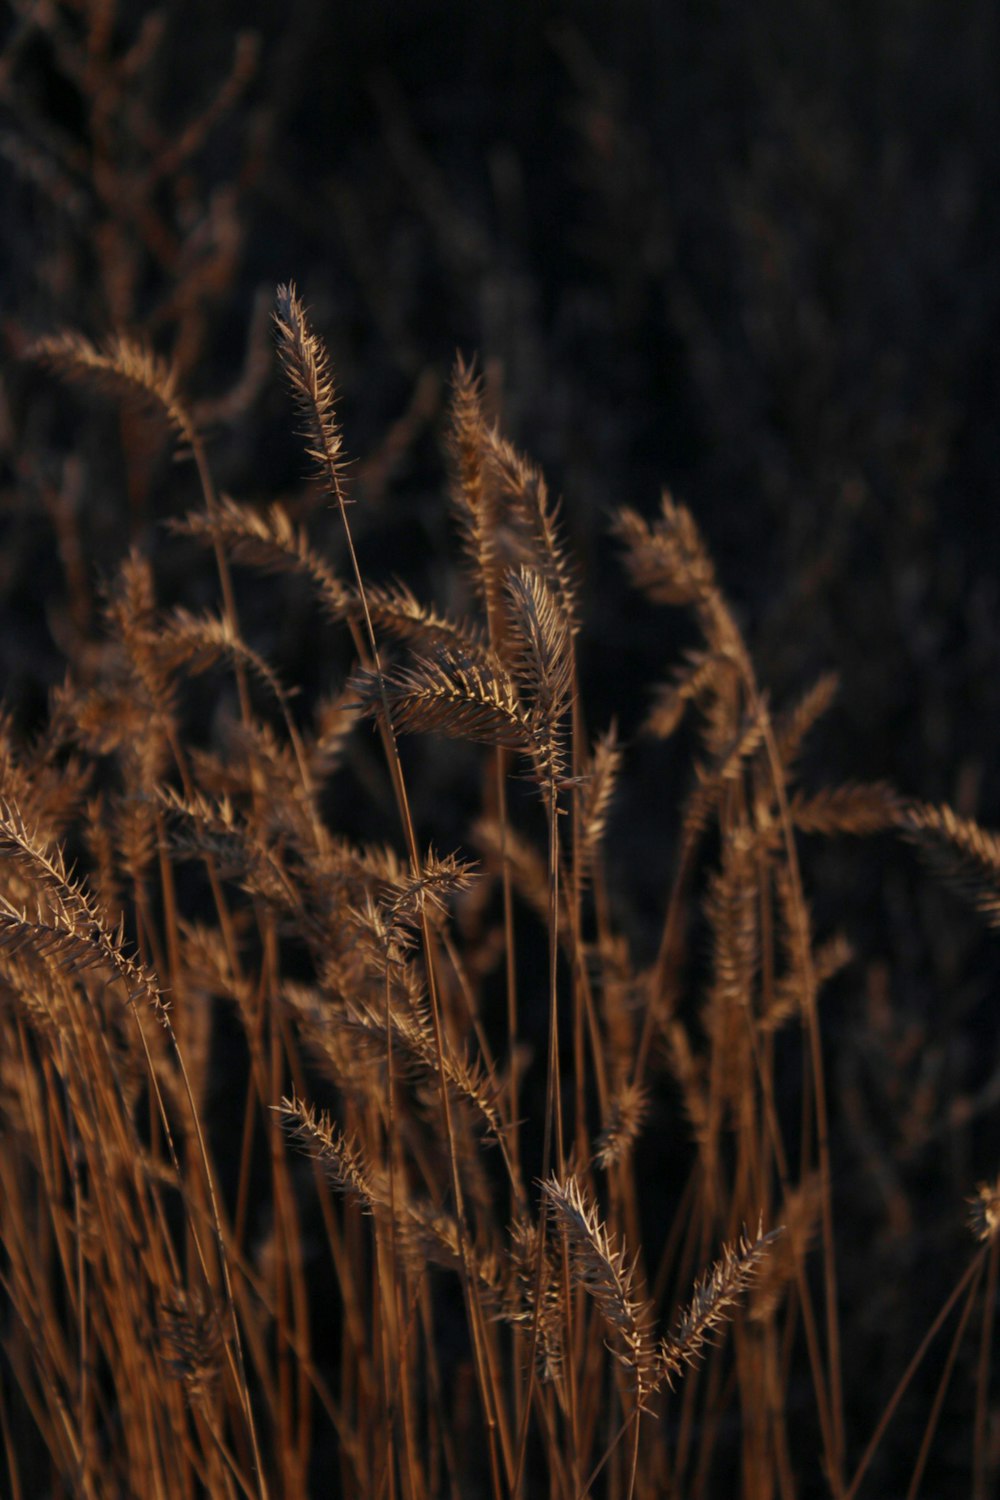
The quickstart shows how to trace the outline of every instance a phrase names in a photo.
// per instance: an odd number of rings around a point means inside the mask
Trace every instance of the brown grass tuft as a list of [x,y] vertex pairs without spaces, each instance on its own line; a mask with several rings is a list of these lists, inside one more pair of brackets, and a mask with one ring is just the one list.
[[[694,756],[675,806],[667,779],[642,809],[670,854],[667,889],[634,907],[628,846],[609,814],[634,769],[635,746],[587,729],[587,595],[542,474],[494,425],[472,367],[455,366],[448,437],[451,503],[461,534],[466,611],[420,600],[407,583],[366,580],[347,510],[345,453],[328,355],[292,284],[279,288],[273,330],[312,464],[340,525],[351,571],[343,580],[319,543],[316,499],[264,507],[216,494],[207,452],[170,367],[133,339],[43,339],[32,354],[67,375],[154,406],[194,456],[204,503],[172,528],[177,540],[213,549],[222,599],[158,602],[154,566],[137,548],[124,558],[92,619],[103,640],[69,636],[71,665],[40,734],[26,746],[0,713],[0,1276],[4,1298],[0,1431],[12,1453],[29,1427],[34,1491],[10,1460],[14,1493],[300,1499],[311,1480],[352,1500],[485,1494],[491,1500],[646,1500],[653,1495],[704,1496],[738,1482],[752,1500],[788,1500],[812,1483],[837,1500],[853,1495],[899,1396],[888,1404],[857,1471],[857,1404],[844,1399],[841,1208],[855,1190],[831,1135],[842,1112],[862,1137],[870,1111],[855,1072],[829,1069],[821,988],[851,954],[845,937],[816,944],[802,865],[811,836],[899,829],[1000,925],[1000,840],[950,809],[905,801],[886,783],[795,789],[801,747],[834,698],[825,676],[789,707],[771,707],[694,515],[667,494],[652,522],[625,508],[613,522],[628,574],[652,603],[689,610],[702,639],[656,693],[646,729],[663,740],[692,707]],[[340,644],[299,695],[269,661],[267,609],[237,614],[230,564],[294,578]],[[979,1186],[970,1217],[982,1247],[939,1320],[968,1285],[964,1329],[983,1268],[993,1307],[1000,1213],[996,1183]],[[986,1474],[989,1321],[978,1360],[973,1464]],[[448,763],[403,743],[410,734],[449,737]],[[892,1064],[923,1050],[908,1032]],[[434,852],[440,819],[454,854]]]

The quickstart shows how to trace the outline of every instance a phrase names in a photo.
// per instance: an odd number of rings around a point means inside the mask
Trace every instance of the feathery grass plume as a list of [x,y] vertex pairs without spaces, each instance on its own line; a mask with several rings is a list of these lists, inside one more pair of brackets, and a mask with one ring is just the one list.
[[687,652],[687,665],[677,670],[671,682],[659,685],[655,691],[654,703],[643,726],[644,732],[656,738],[668,739],[679,727],[689,703],[704,706],[717,695],[724,680],[732,687],[735,673],[739,670],[737,662],[728,654],[709,650]]
[[[352,957],[358,960],[369,980],[389,981],[390,998],[400,1003],[415,1003],[421,992],[421,978],[411,959],[416,940],[411,926],[393,920],[387,908],[369,892],[365,892],[362,905],[347,909],[343,914],[345,925],[349,928]],[[350,1004],[345,991],[345,1004]]]
[[270,573],[287,573],[304,577],[310,582],[327,614],[337,621],[342,620],[350,608],[351,594],[338,578],[326,560],[311,545],[304,527],[295,525],[284,506],[276,502],[270,505],[265,514],[224,494],[211,514],[201,511],[167,522],[171,532],[210,544],[221,543],[233,561]]
[[[35,1031],[54,1046],[57,1038],[71,1034],[74,1005],[73,987],[75,982],[72,954],[68,963],[57,962],[58,950],[53,958],[46,953],[44,941],[38,942],[23,912],[5,898],[0,897],[0,969],[4,1002],[13,1001]],[[84,954],[83,968],[97,968]],[[10,1056],[12,1061],[17,1054],[12,1049]]]
[[725,1104],[736,1114],[745,1088],[752,1087],[748,1031],[744,1013],[752,1011],[753,989],[758,960],[758,920],[759,912],[758,873],[752,840],[747,831],[738,829],[723,838],[721,868],[712,875],[704,906],[712,932],[712,978],[703,1008],[703,1024],[710,1043],[709,1099],[713,1125],[717,1130]]
[[496,478],[504,505],[501,539],[508,568],[516,569],[520,564],[542,575],[556,602],[571,638],[578,634],[580,626],[577,571],[560,534],[560,506],[550,501],[547,486],[540,471],[515,450],[494,428],[486,431],[489,461]]
[[[818,980],[812,952],[812,913],[785,860],[776,860],[771,865],[772,879],[777,901],[780,949],[784,962],[784,970],[780,979],[781,1002],[784,1007],[794,1006],[796,1014],[803,1014],[812,1002]],[[803,942],[808,951],[803,952]]]
[[731,656],[740,664],[741,672],[749,677],[749,664],[745,646],[716,580],[714,565],[690,511],[663,492],[660,515],[651,526],[631,508],[622,507],[613,518],[612,531],[626,547],[625,565],[634,584],[655,603],[693,607],[707,642],[714,652]]
[[49,842],[60,839],[81,815],[93,779],[94,767],[75,754],[68,752],[68,746],[53,723],[21,749],[15,745],[9,715],[0,704],[0,798],[30,809],[34,826]]
[[300,905],[300,895],[288,873],[274,852],[262,842],[259,830],[240,817],[227,796],[214,800],[197,790],[186,796],[171,787],[160,787],[156,798],[171,820],[168,834],[171,848],[178,853],[194,857],[211,856],[222,878],[237,880],[249,893],[259,895],[280,907],[294,910]]
[[825,788],[809,797],[799,792],[791,799],[790,810],[794,825],[806,833],[827,835],[844,834],[862,836],[898,827],[904,807],[903,801],[888,782],[878,781],[873,783],[849,783],[841,786]]
[[36,824],[53,840],[61,839],[78,824],[94,778],[94,766],[60,743],[54,735],[45,735],[32,742],[28,751],[30,790],[28,797],[21,796],[20,801],[29,801]]
[[[788,1021],[801,1015],[802,995],[801,982],[795,969],[781,975],[775,982],[770,1003],[758,1018],[758,1026],[764,1033],[776,1031]],[[852,960],[853,952],[850,943],[842,934],[836,934],[817,947],[813,956],[813,975],[818,988],[822,986]]]
[[763,738],[766,722],[763,698],[754,700],[747,690],[748,678],[734,651],[718,650],[711,653],[717,668],[709,683],[704,686],[698,701],[699,714],[697,728],[703,746],[711,762],[722,763],[733,746],[737,744],[747,725],[758,721]]
[[306,743],[309,771],[313,783],[318,785],[339,769],[348,739],[358,719],[358,711],[351,703],[351,695],[347,690],[322,696],[315,706],[313,714],[314,730]]
[[310,937],[317,936],[320,967],[335,956],[342,957],[355,938],[357,926],[343,916],[363,907],[369,898],[375,900],[387,885],[401,878],[404,870],[399,857],[390,847],[369,845],[356,848],[346,839],[333,837],[327,840],[321,850],[312,851],[296,870],[296,880],[301,889],[302,917],[306,918]]
[[748,1315],[752,1322],[765,1323],[772,1318],[798,1273],[797,1267],[804,1257],[816,1232],[822,1208],[822,1193],[818,1175],[812,1174],[797,1187],[790,1187],[784,1196],[779,1217],[782,1227],[780,1235],[757,1274],[748,1303]]
[[91,870],[89,882],[95,898],[107,915],[122,908],[122,895],[116,864],[115,836],[106,810],[107,804],[105,797],[99,793],[88,801],[84,810],[84,841],[90,860]]
[[314,817],[313,800],[303,782],[299,763],[291,746],[267,723],[255,718],[244,720],[223,717],[220,731],[221,749],[217,752],[197,748],[190,753],[189,761],[199,788],[216,797],[249,801],[256,797],[259,805],[259,830],[269,836],[284,834],[308,846]]
[[695,783],[684,805],[682,816],[682,840],[685,846],[693,846],[706,831],[727,789],[737,782],[761,746],[767,730],[766,703],[762,703],[760,711],[745,719],[734,736],[721,748],[713,763],[706,765],[697,760],[694,764]]
[[[149,561],[133,549],[121,563],[104,607],[105,624],[111,644],[104,657],[105,668],[96,688],[98,709],[102,692],[108,694],[116,715],[131,726],[139,713],[138,732],[130,732],[124,742],[127,753],[141,770],[144,790],[148,791],[161,774],[170,757],[169,741],[177,731],[177,690],[159,647],[158,621],[153,574]],[[66,694],[61,705],[63,722],[76,708],[72,694]]]
[[280,703],[284,703],[287,696],[271,666],[241,639],[226,616],[206,613],[196,616],[183,607],[177,607],[160,621],[156,644],[161,659],[169,671],[175,672],[183,665],[193,676],[208,671],[223,660],[247,667],[266,685]]
[[121,871],[131,882],[135,890],[144,890],[149,880],[151,868],[157,853],[158,843],[155,809],[151,801],[143,796],[122,796],[114,799],[111,805],[115,828],[115,839]]
[[613,722],[607,731],[596,740],[591,754],[581,770],[582,787],[580,797],[579,828],[579,845],[577,851],[577,866],[580,879],[586,879],[590,872],[599,846],[606,832],[609,813],[622,763],[622,751],[618,741],[617,724]]
[[613,530],[626,547],[626,566],[633,583],[654,602],[674,606],[697,605],[717,588],[715,569],[690,511],[674,502],[666,490],[661,497],[661,517],[651,525],[630,507],[622,507],[614,517]]
[[596,1142],[594,1157],[595,1163],[606,1171],[628,1157],[644,1127],[650,1108],[650,1092],[642,1085],[627,1081],[611,1099],[607,1121]]
[[160,1307],[157,1333],[160,1352],[170,1377],[182,1382],[189,1400],[198,1404],[212,1397],[223,1371],[223,1332],[221,1311],[210,1303],[204,1293],[192,1294],[175,1287]]
[[818,720],[827,712],[834,701],[839,688],[839,679],[836,673],[822,674],[792,708],[775,718],[775,740],[780,761],[787,773],[791,771],[801,751],[804,741]]
[[7,955],[16,957],[26,952],[34,956],[40,963],[66,975],[75,975],[107,964],[107,956],[99,945],[80,932],[33,918],[0,896],[0,947]]
[[7,856],[32,885],[37,916],[32,917],[27,910],[5,903],[3,930],[11,947],[29,946],[43,962],[48,957],[59,967],[64,965],[73,972],[104,965],[123,982],[128,1002],[145,999],[162,1012],[164,1002],[153,974],[124,952],[124,919],[117,930],[112,930],[99,906],[82,883],[70,875],[59,846],[47,847],[26,825],[17,807],[0,801],[0,856]]
[[978,1240],[986,1242],[995,1237],[1000,1229],[1000,1178],[990,1183],[977,1184],[976,1195],[968,1200],[970,1205],[969,1222],[970,1228]]
[[448,446],[451,463],[450,495],[475,587],[485,607],[488,619],[495,623],[498,617],[500,591],[497,535],[499,522],[496,477],[489,460],[488,426],[482,408],[481,380],[459,357],[453,371]]
[[291,386],[304,424],[303,433],[308,445],[305,453],[315,464],[317,477],[343,500],[342,481],[344,464],[341,434],[335,417],[335,390],[327,353],[320,339],[311,331],[294,283],[278,286],[274,320],[279,358]]
[[525,1216],[516,1220],[510,1229],[506,1248],[509,1272],[502,1305],[498,1315],[503,1321],[529,1331],[537,1321],[536,1372],[541,1382],[550,1383],[560,1379],[564,1366],[564,1336],[565,1321],[562,1303],[563,1282],[548,1242],[542,1248],[541,1280],[538,1295],[538,1226]]
[[320,1073],[337,1086],[344,1098],[363,1109],[382,1086],[382,1060],[373,1053],[370,1057],[360,1049],[328,992],[317,986],[286,981],[281,988],[277,1003],[294,1019],[296,1030]]
[[713,1003],[718,1003],[726,1012],[735,1006],[749,1006],[758,956],[758,897],[753,839],[748,830],[737,828],[723,838],[721,868],[713,874],[705,903],[706,913],[713,932]]
[[570,703],[573,684],[572,636],[564,613],[542,575],[523,566],[506,577],[509,630],[503,645],[505,663],[518,687],[518,696],[530,716],[535,744],[533,756],[540,781],[548,783],[561,779],[565,769],[565,749],[562,723]]
[[440,918],[446,913],[448,899],[458,893],[469,889],[477,875],[475,869],[454,854],[442,857],[430,849],[424,859],[420,871],[415,875],[404,873],[388,884],[382,896],[382,902],[392,921],[418,927],[425,911]]
[[116,652],[115,659],[107,668],[105,678],[92,688],[86,689],[67,681],[55,688],[50,696],[52,719],[57,731],[89,754],[96,756],[110,755],[126,750],[131,764],[135,764],[135,748],[149,742],[155,721],[156,709],[132,678],[122,656]]
[[[11,1312],[3,1352],[48,1448],[57,1489],[181,1494],[296,1493],[333,1443],[344,1494],[422,1497],[445,1490],[532,1493],[546,1464],[552,1493],[638,1494],[711,1486],[740,1445],[747,1489],[795,1490],[785,1448],[816,1446],[812,1422],[785,1444],[811,1369],[830,1489],[845,1491],[829,1155],[831,1149],[814,990],[846,957],[838,938],[812,956],[793,828],[824,833],[898,826],[946,865],[1000,926],[1000,838],[946,810],[907,805],[881,785],[791,796],[802,741],[833,698],[834,678],[823,678],[773,723],[695,520],[667,496],[654,523],[623,510],[617,524],[630,573],[654,601],[691,608],[704,639],[654,701],[648,728],[665,737],[694,706],[700,763],[655,963],[637,976],[602,883],[586,900],[623,756],[613,729],[586,751],[574,705],[578,585],[543,478],[485,419],[477,378],[459,361],[452,400],[452,497],[484,621],[452,619],[399,584],[344,583],[288,509],[216,501],[201,439],[167,366],[128,341],[104,348],[65,336],[43,358],[154,405],[196,456],[208,509],[174,528],[226,560],[299,579],[331,619],[348,625],[364,669],[297,734],[279,679],[228,624],[179,612],[160,620],[149,564],[130,555],[110,591],[101,653],[71,636],[83,686],[59,690],[50,732],[24,753],[0,710],[0,1233]],[[498,753],[475,838],[490,874],[505,870],[504,903],[491,880],[460,902],[471,871],[458,857],[421,856],[394,741],[396,727],[478,740],[525,757],[529,776],[575,794],[563,841],[550,800],[549,861],[511,823],[507,758]],[[647,1215],[629,1158],[646,1122],[652,1045],[665,1053],[699,1149],[673,1224],[654,1213],[650,1249],[668,1279],[713,1224],[751,1221],[782,1181],[784,1238],[742,1236],[708,1272],[662,1342],[622,1234]],[[385,736],[407,855],[326,832],[344,788],[318,795],[359,712],[386,716]],[[344,462],[328,359],[292,286],[278,290],[276,337],[324,490],[341,503]],[[221,661],[277,693],[286,722],[255,721],[248,696],[209,750],[185,742],[183,685],[193,674]],[[639,1429],[638,1411],[695,1362],[747,1292],[753,1336],[739,1340],[733,1380],[719,1363],[680,1415],[676,1436]],[[721,868],[708,876],[708,996],[679,1007],[703,830]],[[171,1053],[165,1029],[149,1042],[119,997],[139,998],[157,968],[170,975],[185,1025]],[[246,1038],[217,1060],[233,1119],[201,1140],[206,1041]],[[331,1362],[307,1266],[328,1253],[338,1347]],[[535,914],[548,937],[551,1050],[546,1082],[521,1059],[540,1053],[542,940]],[[1000,1237],[1000,1182],[978,1187],[971,1227],[986,1242]],[[804,1251],[822,1221],[826,1330],[818,1327]],[[293,1141],[312,1156],[325,1241],[305,1210],[309,1174],[294,1170]],[[454,1375],[453,1353],[476,1364],[483,1428]],[[527,1214],[522,1170],[545,1154],[540,1219]],[[338,1090],[331,1118],[304,1101],[317,1073]],[[96,880],[77,880],[58,844],[88,848]],[[72,53],[111,10],[97,4],[64,38]],[[461,1278],[461,1298],[426,1290],[430,1264]],[[616,1402],[634,1441],[631,1476],[614,1436]],[[223,1331],[211,1302],[222,1281],[239,1316]],[[802,1019],[807,1051],[771,1036],[787,1018]],[[126,953],[121,911],[129,912],[143,964]],[[383,679],[380,641],[408,648]],[[588,1176],[608,1172],[607,1221]],[[264,1423],[263,1467],[242,1432]],[[476,1440],[482,1432],[493,1468],[484,1485]],[[188,327],[178,347],[190,362],[200,335]],[[569,1150],[580,1175],[548,1171]],[[598,1107],[601,1128],[586,1170],[587,1140]],[[575,1113],[572,1146],[551,1142]],[[216,1211],[214,1182],[227,1183],[226,1213]],[[0,1397],[0,1446],[13,1447]],[[208,856],[193,879],[183,855]],[[90,774],[101,793],[82,809]]]
[[705,1082],[705,1068],[703,1060],[693,1052],[687,1031],[682,1022],[670,1019],[664,1028],[664,1049],[670,1071],[680,1090],[686,1114],[691,1125],[694,1138],[701,1148],[707,1149],[710,1134],[709,1111]]
[[396,1217],[399,1242],[417,1275],[428,1262],[449,1270],[457,1270],[462,1263],[462,1247],[458,1223],[454,1216],[443,1211],[427,1199],[410,1199]]
[[530,701],[537,714],[553,721],[559,719],[567,709],[572,688],[572,642],[565,617],[556,598],[541,574],[523,566],[507,575],[506,581],[512,637],[507,649],[506,660],[512,674]]
[[67,926],[35,919],[27,912],[0,898],[0,948],[13,957],[27,952],[54,975],[77,976],[90,971],[103,970],[124,983],[127,1002],[146,1000],[164,1016],[166,1004],[153,977],[124,951],[124,927],[114,932],[95,926],[89,933],[76,926]]
[[721,745],[711,772],[723,786],[736,782],[743,773],[747,762],[756,754],[763,742],[768,729],[769,715],[767,694],[760,694],[759,701],[750,707],[741,723],[736,726],[736,732],[731,734]]
[[1000,836],[985,829],[974,820],[960,818],[949,805],[910,804],[901,814],[900,825],[909,840],[917,846],[927,862],[943,879],[967,899],[992,927],[1000,927]]
[[66,377],[109,389],[133,399],[142,405],[159,410],[188,447],[195,448],[197,436],[193,421],[178,393],[176,371],[141,343],[121,335],[112,335],[100,346],[78,333],[64,332],[37,340],[27,353]]
[[183,948],[185,977],[188,984],[211,994],[233,1000],[247,1015],[254,995],[253,980],[234,971],[234,957],[219,929],[207,923],[178,919],[178,932]]
[[[434,1264],[446,1270],[455,1271],[462,1265],[462,1246],[458,1222],[455,1217],[427,1199],[411,1198],[398,1206],[396,1219],[398,1242],[411,1264],[412,1273],[418,1278],[424,1271],[427,1264]],[[502,1295],[500,1262],[494,1250],[474,1244],[466,1244],[469,1266],[491,1305],[497,1305]]]
[[[395,582],[389,585],[365,584],[365,593],[372,621],[381,632],[410,645],[420,655],[431,655],[439,648],[452,651],[477,653],[483,650],[482,632],[469,621],[452,619],[440,613],[431,606],[421,604],[405,584]],[[355,597],[354,608],[359,614],[361,609]]]
[[674,1379],[682,1375],[685,1368],[698,1362],[706,1346],[732,1317],[744,1294],[755,1278],[774,1242],[783,1231],[779,1228],[764,1235],[759,1225],[756,1237],[751,1241],[745,1230],[733,1245],[724,1246],[722,1256],[696,1284],[691,1301],[676,1320],[670,1334],[661,1340],[657,1356],[657,1378],[672,1385]]
[[[467,1104],[484,1123],[495,1139],[500,1139],[504,1127],[497,1105],[497,1086],[478,1060],[470,1062],[468,1057],[451,1046],[439,1056],[433,1029],[425,1000],[413,987],[401,989],[389,1007],[388,1027],[394,1051],[417,1079],[428,1079],[435,1083],[443,1076],[451,1097]],[[365,1043],[370,1056],[384,1057],[387,1049],[387,1021],[383,997],[374,993],[370,1003],[355,996],[346,1001],[341,1024]],[[397,981],[405,967],[398,957],[392,976]]]
[[376,715],[381,711],[383,682],[397,732],[443,733],[452,738],[467,739],[531,754],[537,738],[532,722],[520,703],[513,683],[505,668],[489,653],[475,654],[440,649],[433,656],[416,658],[409,664],[389,670],[382,677],[375,671],[357,671],[349,683],[364,714]]
[[366,1213],[371,1214],[388,1203],[388,1189],[380,1169],[376,1170],[366,1160],[359,1146],[334,1123],[326,1112],[318,1112],[295,1095],[282,1098],[280,1106],[273,1106],[291,1139],[307,1154],[319,1161],[332,1184]]
[[[598,931],[594,954],[600,973],[599,999],[604,1026],[604,1050],[609,1076],[617,1080],[623,1079],[634,1069],[637,1028],[648,993],[649,979],[637,973],[628,941],[625,935],[612,930]],[[661,996],[665,1003],[666,997],[661,988]]]
[[619,1338],[623,1347],[612,1352],[631,1373],[639,1406],[653,1387],[656,1361],[655,1347],[650,1334],[651,1310],[635,1291],[635,1267],[627,1262],[624,1247],[616,1248],[594,1202],[588,1200],[578,1178],[570,1174],[562,1182],[554,1175],[542,1185],[547,1206],[554,1222],[566,1237],[573,1273],[593,1299],[604,1322]]

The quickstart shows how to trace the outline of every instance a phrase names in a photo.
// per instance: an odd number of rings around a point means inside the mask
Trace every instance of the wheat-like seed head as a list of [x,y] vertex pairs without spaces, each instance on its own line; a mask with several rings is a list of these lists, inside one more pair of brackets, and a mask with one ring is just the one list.
[[304,423],[304,434],[307,440],[307,456],[313,460],[319,478],[338,499],[344,499],[342,484],[343,465],[342,440],[335,413],[335,389],[327,352],[321,340],[312,332],[294,283],[278,286],[274,321],[279,358],[287,376]]
[[602,1169],[607,1170],[627,1158],[640,1135],[649,1113],[650,1101],[649,1091],[642,1085],[628,1081],[611,1100],[608,1120],[597,1141],[594,1160]]
[[912,804],[900,812],[898,823],[931,865],[983,915],[991,927],[1000,927],[1000,837],[971,819],[960,818],[948,805],[937,807],[924,804]]
[[161,411],[177,434],[192,448],[198,436],[193,421],[179,395],[175,370],[144,345],[123,335],[112,335],[100,346],[76,332],[64,332],[35,341],[28,351],[29,355],[69,378],[108,388]]
[[554,1221],[566,1236],[573,1271],[594,1301],[603,1319],[619,1338],[624,1348],[615,1354],[632,1373],[639,1405],[654,1384],[655,1352],[649,1332],[652,1310],[635,1294],[635,1268],[627,1262],[624,1248],[615,1246],[594,1202],[588,1199],[578,1179],[570,1175],[561,1182],[554,1176],[542,1185],[547,1205]]
[[975,1196],[969,1200],[970,1206],[969,1220],[970,1226],[977,1239],[985,1242],[994,1238],[1000,1230],[1000,1177],[993,1182],[978,1184]]
[[204,543],[221,543],[234,561],[272,573],[291,573],[305,577],[314,588],[324,611],[338,622],[348,614],[352,603],[351,593],[339,580],[328,562],[310,543],[304,527],[295,525],[285,508],[277,502],[270,505],[265,514],[224,494],[211,513],[193,512],[179,520],[167,522],[176,535],[186,535]]
[[660,1341],[658,1357],[659,1378],[669,1383],[702,1356],[706,1345],[731,1317],[762,1264],[771,1245],[782,1231],[774,1230],[765,1235],[760,1227],[752,1241],[745,1231],[735,1244],[724,1247],[722,1257],[697,1283],[691,1301],[678,1318],[670,1335]]
[[210,1303],[205,1294],[190,1294],[176,1287],[159,1307],[158,1345],[170,1377],[182,1381],[189,1399],[200,1403],[212,1395],[222,1374],[223,1364],[223,1334],[221,1310]]
[[531,720],[519,702],[514,683],[499,662],[487,653],[474,654],[441,649],[430,657],[418,657],[408,665],[395,668],[380,676],[377,672],[358,671],[350,683],[363,712],[376,715],[382,707],[383,683],[396,729],[401,732],[439,732],[455,738],[477,741],[531,754],[536,738]]
[[485,605],[491,628],[496,628],[500,593],[498,549],[499,510],[496,477],[489,463],[489,429],[482,410],[481,381],[459,357],[453,373],[449,451],[452,472],[451,497],[476,590]]
[[387,1187],[380,1172],[373,1171],[356,1142],[336,1125],[325,1112],[318,1112],[294,1095],[282,1099],[276,1110],[291,1138],[309,1155],[318,1160],[334,1186],[370,1214],[388,1202]]
[[902,801],[888,782],[876,782],[868,784],[854,783],[825,788],[809,797],[797,792],[792,800],[790,809],[794,824],[804,832],[828,835],[843,834],[864,836],[898,826],[903,809]]

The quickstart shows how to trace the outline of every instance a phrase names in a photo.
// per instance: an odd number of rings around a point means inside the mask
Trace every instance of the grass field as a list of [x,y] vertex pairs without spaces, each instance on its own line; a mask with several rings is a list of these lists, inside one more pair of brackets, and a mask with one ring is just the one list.
[[[464,77],[431,59],[456,15],[435,5],[395,34],[303,4],[284,30],[267,10],[238,35],[221,7],[185,77],[183,8],[17,7],[3,51],[10,281],[20,301],[5,324],[3,646],[8,706],[0,730],[0,1423],[12,1496],[684,1497],[992,1494],[1000,1457],[991,1351],[1000,1252],[994,994],[1000,841],[993,833],[995,523],[948,487],[976,476],[978,387],[941,388],[960,360],[989,362],[939,240],[906,239],[880,282],[859,186],[890,170],[845,109],[856,71],[879,71],[905,143],[926,128],[907,108],[938,38],[929,7],[850,42],[820,6],[794,68],[739,24],[658,26],[639,7],[608,57],[589,11],[545,30],[462,21]],[[996,268],[973,257],[986,152],[959,105],[960,60],[977,56],[988,20],[978,6],[933,97],[958,120],[947,181],[899,148],[877,211],[941,200],[982,292]],[[706,153],[745,110],[757,145],[693,187],[665,143],[643,47],[706,86]],[[533,140],[553,77],[580,149],[575,178]],[[508,135],[464,167],[456,120],[476,134],[506,84],[519,107]],[[934,288],[952,297],[935,345],[908,320]],[[339,114],[314,71],[338,42]],[[737,54],[752,105],[714,92]],[[322,270],[323,214],[334,215],[343,262]],[[315,156],[324,130],[345,149],[332,179]],[[561,244],[541,255],[535,222]]]

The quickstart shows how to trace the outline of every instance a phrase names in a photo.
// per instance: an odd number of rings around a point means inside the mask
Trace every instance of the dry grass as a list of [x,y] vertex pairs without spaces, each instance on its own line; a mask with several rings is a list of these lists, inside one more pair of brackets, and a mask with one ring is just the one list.
[[[354,551],[344,455],[327,354],[292,285],[278,290],[275,334],[316,477],[343,525],[346,579],[279,506],[265,513],[215,494],[204,445],[175,373],[123,338],[98,346],[75,334],[46,339],[34,352],[58,372],[140,397],[162,413],[196,464],[204,502],[177,530],[216,552],[221,613],[159,608],[150,566],[132,554],[107,593],[107,643],[66,678],[41,739],[26,747],[4,725],[0,769],[0,1176],[5,1362],[17,1388],[0,1390],[11,1492],[17,1495],[468,1497],[703,1496],[735,1483],[749,1500],[855,1494],[915,1361],[873,1433],[846,1431],[837,1270],[838,1189],[831,1163],[820,993],[847,956],[842,941],[816,945],[799,866],[798,836],[900,829],[952,875],[994,924],[1000,900],[997,838],[947,810],[908,804],[885,784],[805,792],[795,784],[799,748],[834,695],[824,678],[786,713],[773,714],[692,514],[668,496],[653,524],[624,509],[614,523],[627,572],[652,602],[690,610],[704,642],[656,696],[648,730],[666,738],[690,709],[697,717],[691,796],[674,815],[679,850],[654,962],[639,970],[615,921],[602,847],[629,752],[611,727],[591,738],[579,694],[578,635],[587,601],[541,475],[488,423],[475,374],[458,365],[450,410],[451,500],[475,610],[454,620],[399,585],[367,584]],[[356,666],[328,701],[297,716],[294,695],[240,631],[230,566],[294,573],[351,642]],[[482,812],[467,839],[483,862],[419,847],[400,739],[417,732],[482,746]],[[359,845],[338,834],[328,793],[350,735],[368,718],[380,739],[400,833],[394,846]],[[980,1189],[973,1220],[981,1246],[930,1334],[964,1295],[964,1331],[984,1272],[993,1293],[999,1243],[996,1186]],[[192,679],[205,671],[231,686],[232,719],[207,739],[190,722]],[[985,1473],[989,1327],[985,1318],[970,1439],[977,1475]],[[739,1475],[712,1469],[723,1425],[738,1429]],[[686,951],[690,925],[701,913],[710,946],[704,973]],[[676,1204],[651,1260],[644,1232]],[[661,1160],[637,1157],[655,1116]],[[42,1446],[45,1477],[22,1456]]]

